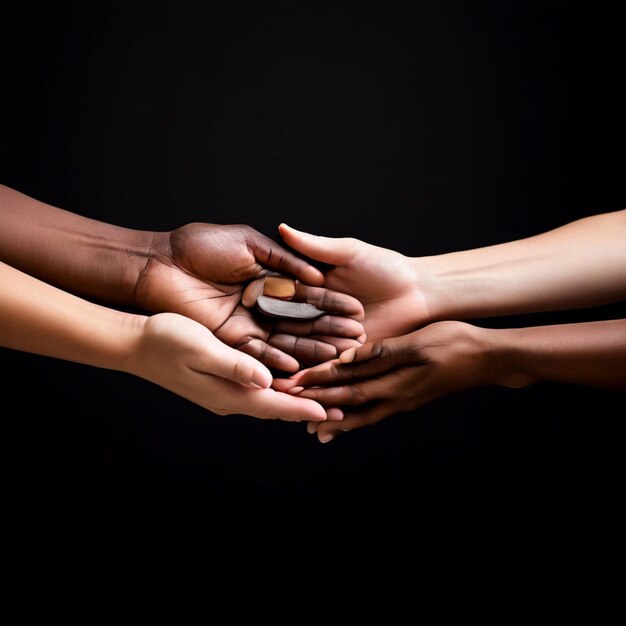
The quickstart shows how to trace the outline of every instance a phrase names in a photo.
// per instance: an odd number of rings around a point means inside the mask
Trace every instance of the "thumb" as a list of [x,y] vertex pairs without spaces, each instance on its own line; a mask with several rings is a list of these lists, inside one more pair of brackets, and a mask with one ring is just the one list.
[[367,343],[357,348],[352,347],[346,350],[339,355],[339,360],[341,364],[347,364],[365,361],[383,356],[386,351],[386,340],[379,340],[379,341]]
[[333,238],[315,235],[296,230],[283,223],[279,225],[279,232],[284,241],[291,247],[301,253],[313,259],[333,265],[343,264],[349,261],[354,253],[354,240],[350,238]]
[[212,335],[196,364],[198,370],[235,382],[250,386],[257,386],[265,389],[270,387],[272,380],[272,376],[268,368],[251,356],[228,346]]

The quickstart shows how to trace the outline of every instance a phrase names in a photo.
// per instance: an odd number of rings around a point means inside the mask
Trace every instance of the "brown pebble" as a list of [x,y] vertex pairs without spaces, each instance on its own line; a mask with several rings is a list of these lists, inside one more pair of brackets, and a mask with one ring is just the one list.
[[296,292],[296,283],[291,278],[267,276],[263,290],[263,295],[280,299],[287,300],[293,297]]

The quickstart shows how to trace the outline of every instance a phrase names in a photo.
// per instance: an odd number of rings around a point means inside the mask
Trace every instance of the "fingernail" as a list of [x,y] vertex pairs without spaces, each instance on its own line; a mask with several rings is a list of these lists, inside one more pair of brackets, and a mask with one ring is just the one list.
[[354,348],[349,348],[349,349],[345,351],[340,354],[339,359],[340,363],[345,364],[351,363],[354,359],[356,354],[356,349]]
[[287,391],[288,394],[292,395],[296,395],[300,393],[300,392],[304,390],[304,387],[302,386],[295,386]]
[[349,432],[352,430],[349,428],[344,428],[346,429],[341,429],[342,432]]
[[319,436],[319,439],[320,443],[325,444],[331,441],[335,438],[335,435],[328,433],[327,434],[323,434]]
[[253,371],[251,383],[255,385],[260,388],[265,389],[269,388],[273,380],[271,375],[268,371],[264,370],[254,369]]
[[317,424],[314,422],[308,422],[307,425],[307,430],[308,434],[314,434],[317,430]]

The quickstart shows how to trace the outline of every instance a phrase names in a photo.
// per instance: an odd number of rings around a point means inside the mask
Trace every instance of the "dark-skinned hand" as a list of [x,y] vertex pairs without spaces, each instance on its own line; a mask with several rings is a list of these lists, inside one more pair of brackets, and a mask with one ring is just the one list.
[[[227,225],[192,223],[167,233],[155,233],[149,260],[137,283],[136,304],[152,312],[166,311],[179,313],[203,324],[225,343],[255,357],[269,367],[288,372],[297,371],[301,364],[309,365],[329,360],[351,347],[358,347],[364,339],[363,307],[354,297],[324,288],[324,276],[319,270],[247,225]],[[314,321],[297,321],[265,318],[243,307],[239,301],[247,283],[265,274],[268,269],[299,280],[295,301],[310,303],[328,313]]]

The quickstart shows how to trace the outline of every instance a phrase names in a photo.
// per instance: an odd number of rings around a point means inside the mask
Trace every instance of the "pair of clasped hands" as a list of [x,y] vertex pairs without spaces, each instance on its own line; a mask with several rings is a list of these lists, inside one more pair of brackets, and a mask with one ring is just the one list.
[[[518,387],[545,380],[619,388],[626,388],[626,319],[527,328],[489,329],[451,320],[588,306],[626,299],[626,210],[596,215],[529,238],[489,247],[430,257],[410,257],[351,238],[329,238],[303,233],[281,223],[278,231],[287,248],[247,226],[195,223],[167,232],[136,231],[99,222],[48,205],[0,185],[0,345],[142,376],[218,414],[240,414],[293,421],[308,421],[308,431],[327,443],[339,434],[416,407],[448,393],[485,384]],[[240,302],[247,284],[273,271],[298,281],[293,301],[310,303],[325,313],[315,320],[268,318]],[[103,303],[152,313],[147,315],[119,311]],[[320,262],[330,269],[322,273],[312,262]]]

